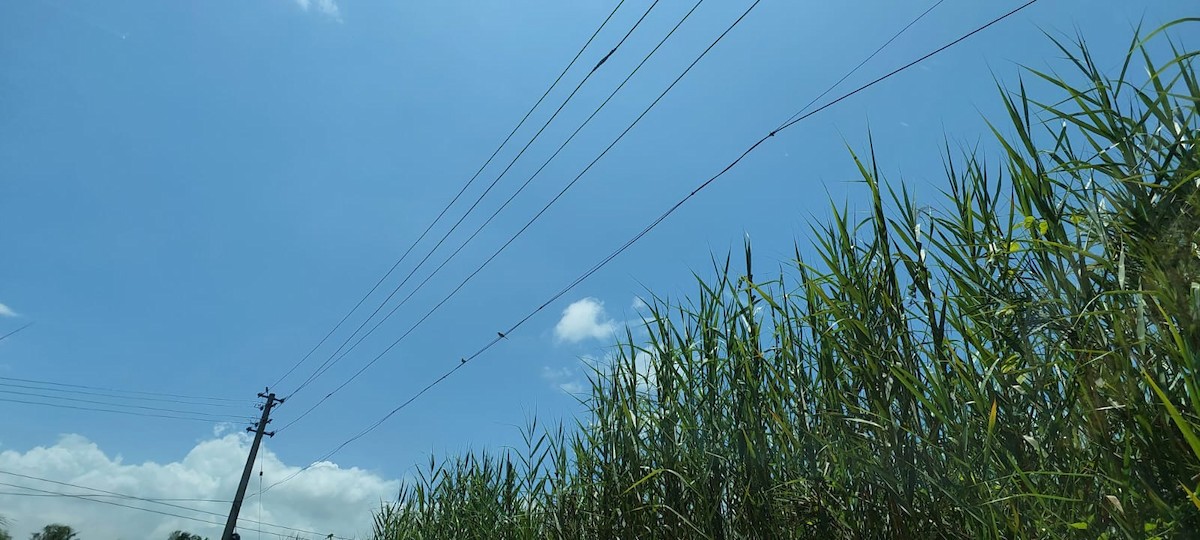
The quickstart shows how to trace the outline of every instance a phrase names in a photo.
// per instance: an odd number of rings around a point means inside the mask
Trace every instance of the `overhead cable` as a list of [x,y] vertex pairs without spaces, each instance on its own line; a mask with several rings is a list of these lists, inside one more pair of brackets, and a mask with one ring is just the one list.
[[237,399],[220,397],[200,396],[171,393],[119,389],[49,381],[0,376],[0,380],[45,385],[68,388],[73,388],[130,394],[146,396],[157,396],[178,399],[189,399],[207,401],[242,403],[253,403],[244,399]]
[[278,431],[282,431],[295,424],[360,376],[395,347],[459,292],[472,279],[476,276],[523,234],[547,211],[631,131],[683,78],[762,1],[756,0],[694,59],[613,141],[515,233],[451,291],[412,325],[398,338],[350,377],[332,390],[298,417],[291,421]]
[[[224,522],[215,522],[188,516],[173,514],[149,508],[140,507],[121,504],[92,497],[115,497],[135,501],[146,502],[172,508],[219,517],[226,517],[226,514],[165,502],[171,499],[158,499],[142,497],[75,484],[8,471],[0,470],[0,474],[89,491],[96,493],[79,493],[73,494],[40,489],[33,487],[0,482],[0,485],[33,491],[51,496],[58,496],[76,498],[104,504],[108,504],[138,510],[166,515],[218,525],[224,525]],[[326,535],[313,531],[275,524],[246,519],[245,522],[292,532],[326,537]],[[270,531],[271,535],[280,533]]]
[[[324,462],[345,447],[376,429],[397,413],[405,408],[431,389],[447,379],[463,367],[498,343],[534,316],[606,265],[647,234],[695,196],[737,165],[748,155],[769,139],[784,130],[880,83],[952,47],[1035,4],[1039,0],[1030,0],[1016,8],[926,54],[840,96],[811,111],[785,122],[753,143],[735,159],[714,175],[704,181],[639,232],[506,330],[500,332],[483,347],[471,355],[460,359],[449,369],[371,425],[340,444],[313,463]],[[314,466],[310,464],[268,487],[264,492],[292,479]]]
[[661,0],[654,0],[641,16],[610,51],[590,70],[554,112],[485,190],[481,193],[467,210],[443,235],[438,241],[365,320],[342,343],[298,388],[290,393],[289,398],[306,387],[322,374],[344,348],[386,305],[443,244],[450,236],[477,207],[491,191],[558,116],[591,77],[625,42],[641,24]]
[[363,341],[374,332],[403,306],[459,254],[521,193],[525,190],[562,151],[604,108],[690,17],[705,0],[699,0],[692,7],[608,96],[541,165],[523,184],[482,223],[446,258],[383,317],[371,328],[360,336],[350,347],[341,352],[340,356],[322,370],[316,376],[327,371],[347,356]]
[[[24,404],[85,411],[94,412],[101,412],[143,417],[148,417],[196,421],[210,423],[217,423],[221,421],[208,418],[170,414],[148,413],[124,410],[77,406],[58,403],[51,403],[8,398],[0,398],[0,402],[18,403]],[[232,420],[228,423],[238,423],[243,420],[238,419],[235,421]]]

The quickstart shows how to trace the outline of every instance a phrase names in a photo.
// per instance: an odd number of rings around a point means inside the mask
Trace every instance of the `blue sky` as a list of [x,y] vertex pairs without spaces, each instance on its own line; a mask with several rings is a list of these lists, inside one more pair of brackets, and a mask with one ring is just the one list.
[[[305,354],[385,271],[479,167],[616,3],[610,0],[498,2],[365,2],[350,0],[184,2],[30,0],[0,4],[0,300],[0,335],[33,321],[34,326],[0,343],[0,376],[136,390],[251,399]],[[633,298],[648,291],[676,298],[693,290],[693,276],[749,236],[763,267],[783,265],[833,202],[853,206],[863,198],[847,148],[864,149],[870,129],[884,173],[933,201],[942,184],[942,144],[988,146],[987,116],[1001,121],[996,81],[1015,85],[1019,65],[1066,69],[1044,32],[1069,37],[1082,32],[1099,60],[1116,65],[1140,19],[1148,29],[1190,13],[1187,2],[1044,0],[991,30],[775,137],[619,258],[373,433],[342,450],[333,461],[385,479],[401,478],[430,455],[515,444],[528,417],[554,421],[581,410],[564,388],[580,381],[582,357],[602,357],[613,341],[602,331],[636,319]],[[764,0],[647,117],[509,249],[395,349],[305,419],[267,443],[274,459],[303,466],[371,423],[530,311],[814,97],[932,2],[795,2]],[[596,156],[750,1],[708,0],[604,110],[462,254],[348,357],[277,411],[275,427],[288,423],[404,332]],[[75,433],[124,463],[173,463],[216,436],[213,424],[125,416],[0,402],[0,450],[17,456]],[[693,4],[664,0],[601,68],[448,242],[453,247],[531,174]],[[830,96],[884,74],[1020,3],[946,1]],[[647,8],[648,0],[628,0],[547,102],[554,107]],[[467,194],[472,200],[549,116],[541,108]],[[277,390],[288,393],[332,351],[323,347]]]

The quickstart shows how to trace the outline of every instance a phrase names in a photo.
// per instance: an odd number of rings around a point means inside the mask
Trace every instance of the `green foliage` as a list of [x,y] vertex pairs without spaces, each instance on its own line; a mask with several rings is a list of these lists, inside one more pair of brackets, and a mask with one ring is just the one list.
[[[527,428],[526,452],[477,453],[430,466],[374,518],[376,539],[572,538],[1167,538],[1200,531],[1200,225],[1200,150],[1195,147],[1200,89],[1190,53],[1172,46],[1173,58],[1159,66],[1138,39],[1115,79],[1098,70],[1084,45],[1060,46],[1084,83],[1030,69],[1029,74],[1065,97],[1056,103],[1034,101],[1021,86],[1003,96],[1009,127],[993,127],[1003,155],[991,167],[974,152],[946,160],[945,208],[919,207],[904,188],[887,189],[872,159],[854,158],[871,195],[872,216],[858,223],[836,208],[830,223],[814,230],[814,254],[769,280],[755,275],[747,245],[744,276],[735,275],[728,257],[689,302],[654,299],[646,342],[638,345],[630,331],[609,365],[593,374],[589,418],[574,430]],[[1127,77],[1134,64],[1150,73],[1140,86]],[[1145,39],[1166,40],[1163,27]]]
[[31,540],[72,540],[78,538],[78,533],[74,531],[72,527],[60,524],[51,524],[43,527],[43,531],[34,533],[31,537]]
[[168,535],[168,540],[207,540],[199,535],[180,530],[176,530]]

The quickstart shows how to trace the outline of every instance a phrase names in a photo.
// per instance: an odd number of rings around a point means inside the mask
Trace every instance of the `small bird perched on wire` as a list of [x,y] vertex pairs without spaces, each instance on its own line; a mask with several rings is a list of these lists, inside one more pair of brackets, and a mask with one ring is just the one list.
[[501,332],[497,332],[498,336],[502,339],[506,339],[507,337],[505,333]]

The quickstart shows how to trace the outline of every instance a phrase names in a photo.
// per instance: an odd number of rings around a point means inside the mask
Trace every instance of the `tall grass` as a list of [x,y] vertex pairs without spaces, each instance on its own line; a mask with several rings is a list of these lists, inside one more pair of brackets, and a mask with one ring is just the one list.
[[[852,156],[871,195],[872,216],[859,222],[834,207],[830,223],[814,228],[812,250],[796,250],[796,265],[768,277],[756,272],[749,246],[737,270],[729,257],[686,303],[653,299],[647,339],[627,338],[592,379],[588,417],[570,429],[528,428],[527,451],[468,455],[430,466],[375,517],[376,538],[418,538],[1134,538],[1200,536],[1200,391],[1196,371],[1200,349],[1200,182],[1196,108],[1200,93],[1191,53],[1172,45],[1166,26],[1133,43],[1118,76],[1106,76],[1081,43],[1059,45],[1075,72],[1067,77],[1027,69],[1027,76],[1052,85],[1055,103],[1026,96],[1025,85],[1001,91],[1008,117],[993,129],[1003,154],[990,165],[974,153],[946,152],[944,206],[920,208],[904,188],[887,188],[871,156]],[[1171,45],[1172,58],[1155,64],[1144,40]],[[1150,75],[1144,85],[1130,82],[1144,64]]]

